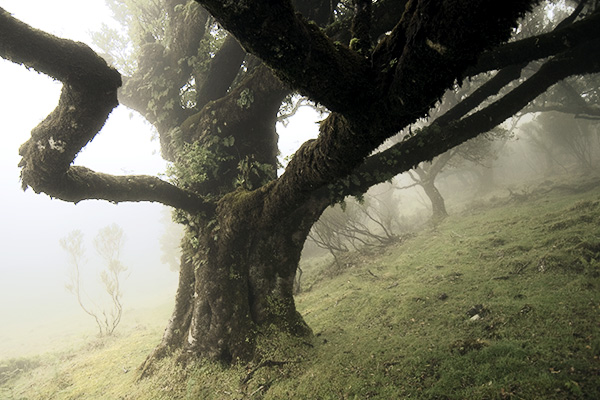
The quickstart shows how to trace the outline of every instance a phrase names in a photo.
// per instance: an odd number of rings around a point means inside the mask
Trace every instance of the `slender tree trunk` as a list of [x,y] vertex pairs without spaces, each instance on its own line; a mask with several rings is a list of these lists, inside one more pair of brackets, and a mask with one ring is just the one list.
[[445,205],[445,200],[435,185],[435,179],[439,173],[451,158],[455,152],[450,151],[443,154],[431,163],[424,163],[424,165],[414,168],[414,171],[417,175],[419,179],[415,181],[420,185],[431,202],[432,210],[432,222],[434,226],[447,217],[448,215]]
[[427,179],[420,183],[420,184],[428,198],[430,199],[432,207],[432,223],[435,225],[445,219],[448,215],[445,204],[445,200],[435,185],[433,179]]

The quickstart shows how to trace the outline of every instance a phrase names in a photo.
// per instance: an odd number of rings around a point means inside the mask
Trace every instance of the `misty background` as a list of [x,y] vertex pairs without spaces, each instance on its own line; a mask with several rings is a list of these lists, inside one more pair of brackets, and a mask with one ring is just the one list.
[[[27,338],[34,333],[41,341],[54,339],[51,326],[63,326],[66,332],[80,330],[94,332],[94,321],[82,312],[71,293],[65,289],[69,268],[67,255],[58,244],[58,240],[77,228],[85,234],[87,263],[84,268],[97,269],[103,267],[91,243],[99,228],[115,223],[122,227],[127,236],[121,260],[129,269],[123,282],[124,303],[126,308],[152,306],[168,300],[176,285],[177,274],[161,263],[159,242],[163,225],[160,219],[166,208],[157,204],[114,204],[98,201],[85,201],[75,205],[52,199],[44,194],[35,194],[32,190],[22,191],[19,179],[19,146],[29,138],[30,132],[57,104],[62,84],[47,77],[3,60],[0,64],[0,84],[2,88],[0,128],[4,141],[0,151],[0,177],[2,196],[0,239],[0,338],[0,358],[22,353],[35,350]],[[156,174],[164,170],[165,164],[158,154],[158,144],[150,140],[153,133],[141,118],[120,107],[113,112],[102,133],[77,158],[76,163],[110,173],[125,173]],[[56,35],[89,43],[88,32],[100,28],[101,19],[110,17],[102,1],[73,1],[45,2],[1,1],[0,5],[34,27],[52,32]],[[84,287],[97,284],[97,276],[85,277]],[[126,147],[116,144],[126,142]]]
[[[178,274],[161,261],[161,237],[170,224],[170,210],[163,205],[150,203],[126,203],[114,204],[104,201],[87,200],[75,205],[21,189],[18,148],[30,137],[30,131],[56,107],[62,85],[46,76],[4,60],[0,60],[0,130],[3,140],[0,150],[0,185],[2,204],[0,211],[0,359],[35,353],[50,342],[59,340],[67,343],[82,333],[95,335],[97,330],[94,320],[81,311],[73,294],[65,289],[71,267],[66,253],[59,245],[59,240],[78,228],[84,233],[86,251],[82,287],[91,294],[99,284],[98,271],[104,267],[92,243],[99,229],[115,223],[123,229],[126,237],[120,261],[129,269],[122,280],[124,324],[134,324],[127,311],[149,309],[162,305],[169,313],[176,289]],[[77,157],[75,164],[111,174],[164,174],[167,164],[160,156],[159,142],[153,139],[153,129],[141,116],[120,105],[112,113],[102,131]],[[111,25],[111,15],[103,0],[63,0],[51,2],[40,1],[0,0],[0,6],[31,26],[58,36],[91,44],[90,34],[101,29],[102,22]],[[284,139],[282,158],[289,154],[309,137],[316,135],[315,112],[304,107],[285,129],[281,124],[278,130]]]

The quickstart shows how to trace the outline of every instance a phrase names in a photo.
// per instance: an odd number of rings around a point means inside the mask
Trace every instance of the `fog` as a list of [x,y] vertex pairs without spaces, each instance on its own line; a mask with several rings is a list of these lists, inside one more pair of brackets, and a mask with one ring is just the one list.
[[[33,193],[32,189],[22,192],[19,177],[19,146],[28,139],[31,130],[56,106],[61,86],[47,77],[3,60],[0,64],[2,94],[0,98],[0,128],[4,141],[0,151],[0,179],[2,194],[0,245],[0,359],[38,351],[37,341],[31,341],[34,337],[41,342],[67,340],[69,332],[95,333],[94,322],[79,309],[74,297],[65,288],[70,267],[66,253],[59,246],[58,240],[76,229],[82,230],[86,239],[86,268],[96,271],[101,266],[92,244],[92,239],[100,228],[116,222],[124,231],[126,238],[121,259],[128,271],[123,282],[123,303],[126,309],[152,307],[172,300],[178,275],[161,262],[159,240],[165,225],[160,221],[166,207],[156,204],[112,204],[100,201],[84,201],[76,205]],[[160,157],[158,143],[151,140],[152,132],[149,125],[123,107],[119,107],[111,115],[101,134],[76,159],[75,163],[108,173],[156,174],[165,170],[165,163]],[[0,5],[28,23],[56,34],[89,43],[88,32],[101,26],[99,16],[109,16],[101,1],[78,1],[38,2],[33,8],[31,2],[1,1]],[[82,284],[92,289],[99,279],[92,272]]]
[[[68,255],[59,245],[59,240],[78,228],[84,233],[86,254],[82,284],[85,291],[92,293],[99,284],[98,271],[104,267],[91,242],[99,229],[114,223],[122,227],[126,237],[120,261],[128,268],[122,280],[124,314],[122,324],[136,324],[127,314],[143,315],[143,310],[162,306],[167,311],[174,298],[178,277],[161,258],[160,239],[165,229],[165,214],[170,214],[169,209],[159,204],[145,203],[129,203],[113,204],[103,201],[83,201],[76,205],[51,198],[44,194],[36,194],[30,189],[23,192],[19,178],[19,146],[29,138],[30,132],[57,104],[62,83],[0,58],[0,131],[4,140],[0,150],[0,187],[2,191],[2,206],[0,210],[0,353],[0,359],[27,355],[47,350],[70,346],[73,340],[83,335],[91,336],[97,333],[95,322],[80,309],[73,294],[66,290],[70,268]],[[75,163],[98,171],[115,174],[164,174],[167,163],[160,157],[159,142],[153,139],[153,128],[138,115],[122,106],[114,110],[100,134],[76,158]],[[89,33],[100,29],[102,22],[110,24],[110,12],[105,8],[103,0],[63,0],[55,2],[0,0],[0,6],[30,25],[57,35],[91,44]],[[316,135],[315,112],[302,107],[296,119],[285,128],[280,124],[279,129],[283,139],[282,159],[308,138]]]
[[[260,60],[240,50],[231,69],[239,71],[221,89],[226,98],[206,103],[202,94],[216,79],[203,69],[222,71],[218,61],[232,42],[216,20],[185,2],[184,15],[177,8],[152,11],[159,32],[131,31],[139,69],[127,80],[121,101],[137,108],[159,127],[164,147],[178,160],[174,166],[162,159],[157,130],[138,113],[121,105],[113,110],[101,131],[78,155],[73,163],[111,175],[153,175],[200,194],[218,210],[205,207],[188,220],[183,272],[178,307],[161,346],[160,337],[174,308],[178,279],[178,254],[184,228],[171,222],[171,209],[159,203],[84,200],[75,205],[22,187],[19,148],[59,102],[63,83],[0,58],[0,131],[5,139],[0,151],[0,398],[25,398],[129,398],[237,396],[308,397],[317,389],[319,396],[424,398],[453,394],[464,398],[529,397],[545,391],[550,396],[583,396],[596,391],[598,351],[597,329],[600,241],[598,228],[600,140],[599,75],[574,76],[554,85],[528,105],[506,93],[532,76],[541,62],[531,62],[518,78],[468,112],[474,98],[509,69],[481,73],[449,89],[437,104],[400,132],[392,131],[394,111],[384,116],[378,107],[350,108],[323,123],[323,140],[308,146],[328,112],[319,104],[299,107],[306,99],[290,94],[279,110],[279,164],[274,163],[272,144],[264,128],[280,103],[279,88],[261,72]],[[125,2],[60,0],[55,2],[0,0],[0,6],[35,28],[92,45],[91,35],[112,22],[104,2],[121,7]],[[392,106],[417,97],[385,88],[382,77],[405,76],[415,44],[445,58],[447,47],[423,36],[405,49],[407,63],[376,51],[371,94]],[[109,226],[126,237],[115,254],[95,238]],[[538,33],[540,20],[567,9],[566,1],[557,1],[550,10],[527,20]],[[196,14],[208,17],[201,43],[186,24]],[[59,142],[54,130],[38,148],[64,151],[62,145],[77,136]],[[103,48],[122,71],[135,70],[112,54],[114,40],[104,38]],[[397,49],[402,37],[388,32],[377,49]],[[363,56],[364,37],[353,34],[350,49]],[[271,181],[303,144],[286,177]],[[250,108],[266,83],[267,107]],[[424,163],[398,166],[393,158],[413,160],[412,148]],[[457,145],[515,112],[517,105],[523,109],[489,131]],[[194,353],[223,363],[194,363]],[[157,360],[174,349],[175,362]],[[372,142],[396,133],[375,150]],[[365,22],[356,7],[353,25]],[[83,254],[79,253],[79,231],[83,234]],[[308,233],[299,265],[296,258]],[[79,103],[61,110],[78,111]],[[169,28],[186,36],[169,36]],[[225,365],[248,363],[232,370]],[[343,96],[349,106],[357,99]],[[172,52],[179,46],[192,52]]]
[[[90,265],[97,261],[91,241],[101,227],[114,223],[122,227],[127,237],[123,250],[122,261],[129,269],[129,277],[123,282],[124,304],[128,307],[153,306],[170,298],[176,283],[177,276],[160,262],[160,248],[159,241],[163,227],[160,219],[165,207],[157,204],[112,204],[100,201],[85,201],[76,205],[58,200],[53,200],[46,195],[21,190],[18,165],[19,160],[18,147],[29,138],[29,132],[56,105],[60,89],[60,85],[43,76],[4,61],[0,65],[3,93],[0,99],[1,114],[0,129],[5,140],[1,150],[0,179],[2,191],[0,242],[0,317],[2,328],[2,344],[13,342],[30,330],[39,329],[43,324],[80,315],[79,323],[93,327],[93,322],[79,310],[72,295],[64,289],[69,267],[66,253],[59,247],[58,240],[78,228],[86,235],[87,258]],[[165,164],[158,155],[158,144],[150,140],[152,133],[147,124],[124,108],[119,108],[112,114],[101,135],[82,152],[76,162],[94,169],[110,173],[132,173],[155,174],[164,170]],[[0,359],[7,350],[3,345],[0,349]],[[27,344],[15,343],[13,349]]]

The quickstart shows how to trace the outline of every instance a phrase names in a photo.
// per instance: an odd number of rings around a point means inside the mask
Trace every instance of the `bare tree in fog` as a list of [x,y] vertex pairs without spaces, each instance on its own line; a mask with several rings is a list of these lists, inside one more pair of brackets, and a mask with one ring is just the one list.
[[85,249],[83,243],[83,234],[79,229],[71,232],[68,236],[59,240],[60,246],[68,253],[70,262],[72,269],[69,277],[69,281],[65,286],[67,290],[74,294],[79,305],[83,311],[94,319],[98,327],[100,336],[103,334],[102,324],[98,314],[92,311],[86,305],[82,297],[81,270],[85,261],[84,262]]
[[386,212],[386,208],[380,204],[375,196],[367,195],[359,201],[350,200],[340,205],[330,207],[322,214],[320,218],[313,226],[309,234],[310,240],[319,247],[328,251],[333,257],[338,268],[342,267],[339,258],[340,253],[346,253],[351,250],[360,251],[366,247],[387,245],[398,240],[398,228],[397,216]]
[[[177,350],[189,357],[204,357],[230,363],[254,358],[256,338],[280,332],[304,338],[312,332],[294,306],[293,283],[303,245],[313,224],[327,207],[351,195],[360,196],[370,188],[491,129],[506,120],[554,84],[567,77],[600,71],[600,13],[581,8],[563,27],[547,34],[536,30],[530,38],[508,42],[520,18],[540,2],[535,0],[345,1],[316,0],[242,1],[198,0],[118,1],[108,1],[123,29],[104,31],[103,46],[120,73],[85,45],[46,35],[14,19],[8,12],[0,9],[0,56],[46,74],[65,83],[57,109],[32,131],[32,138],[20,148],[23,186],[72,203],[90,199],[158,202],[177,208],[176,219],[186,227],[175,308],[160,345],[144,365],[147,372],[154,360]],[[173,162],[170,182],[149,176],[112,176],[71,164],[76,155],[99,131],[116,104],[119,87],[119,102],[139,112],[156,128],[165,158]],[[321,123],[319,137],[300,146],[281,176],[277,176],[277,116],[283,101],[296,91],[331,111]],[[478,74],[487,74],[484,84],[426,127],[412,130],[412,134],[385,151],[375,152],[389,138],[425,117],[447,90]],[[521,77],[524,65],[541,60],[532,75]],[[498,97],[499,91],[517,79],[520,85]]]
[[82,268],[85,263],[84,257],[85,251],[82,232],[78,230],[72,231],[67,237],[60,239],[59,243],[69,256],[71,267],[70,279],[66,287],[76,298],[79,305],[85,313],[93,317],[99,330],[100,335],[111,335],[120,323],[123,309],[121,299],[122,295],[121,288],[121,274],[127,270],[120,260],[120,255],[124,242],[124,232],[118,225],[113,224],[100,230],[94,240],[94,245],[97,252],[107,266],[101,271],[99,277],[104,289],[110,300],[108,306],[102,306],[99,299],[85,300],[83,295]]
[[496,155],[496,151],[495,142],[508,140],[510,132],[501,128],[497,127],[492,130],[466,142],[448,151],[428,162],[423,162],[409,172],[410,177],[421,187],[429,200],[431,205],[432,215],[431,221],[435,225],[439,223],[448,216],[444,198],[434,183],[436,179],[442,172],[452,168],[457,168],[467,163],[479,165],[490,170],[492,169],[483,164],[493,159]]

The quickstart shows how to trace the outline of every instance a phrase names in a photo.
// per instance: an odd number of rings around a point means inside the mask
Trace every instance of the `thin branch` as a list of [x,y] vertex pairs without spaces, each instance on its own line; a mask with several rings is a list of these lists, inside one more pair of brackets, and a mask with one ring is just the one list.
[[435,120],[437,123],[442,126],[447,124],[452,121],[458,120],[477,107],[487,99],[492,96],[497,94],[510,83],[520,77],[522,69],[527,65],[522,63],[505,67],[488,80],[467,97]]
[[404,190],[416,187],[416,186],[420,186],[420,183],[415,181],[415,177],[412,175],[410,170],[409,169],[408,173],[411,178],[415,183],[403,186],[393,185],[393,188],[397,190]]
[[298,111],[301,107],[308,106],[316,109],[316,106],[314,107],[311,105],[310,100],[306,97],[302,97],[294,102],[292,109],[284,113],[277,116],[277,122],[281,123],[285,126],[287,126],[289,118],[293,117]]
[[473,76],[479,73],[503,68],[510,65],[528,62],[545,58],[576,47],[586,42],[600,37],[600,12],[597,12],[584,19],[548,33],[539,35],[503,45],[493,50],[483,53],[479,58],[476,66],[466,71],[466,76]]

